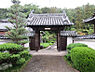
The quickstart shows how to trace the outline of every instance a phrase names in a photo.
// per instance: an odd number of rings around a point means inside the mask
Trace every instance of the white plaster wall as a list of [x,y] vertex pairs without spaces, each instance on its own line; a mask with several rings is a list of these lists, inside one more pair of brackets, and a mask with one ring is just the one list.
[[86,39],[88,40],[84,39],[86,40],[75,40],[74,43],[82,43],[87,45],[91,48],[95,49],[95,40],[93,39]]
[[27,44],[24,44],[24,47],[29,47],[29,43],[25,43]]
[[71,37],[67,37],[67,46],[72,43],[73,43],[73,38]]
[[6,40],[2,39],[1,41],[0,39],[0,44],[2,44],[10,42],[10,40]]

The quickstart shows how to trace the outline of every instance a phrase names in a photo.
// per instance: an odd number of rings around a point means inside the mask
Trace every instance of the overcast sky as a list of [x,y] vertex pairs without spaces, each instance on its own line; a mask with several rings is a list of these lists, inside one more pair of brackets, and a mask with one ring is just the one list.
[[[76,8],[76,7],[84,5],[88,3],[90,4],[94,4],[95,6],[95,0],[19,0],[21,1],[21,5],[27,4],[31,4],[30,3],[38,5],[40,7],[52,7],[65,8]],[[11,0],[1,0],[0,3],[0,8],[7,8],[11,6],[12,5]]]

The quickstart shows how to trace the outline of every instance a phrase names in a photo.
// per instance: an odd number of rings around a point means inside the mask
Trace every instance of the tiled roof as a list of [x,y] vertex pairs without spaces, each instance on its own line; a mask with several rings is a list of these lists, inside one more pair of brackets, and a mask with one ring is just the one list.
[[90,18],[83,20],[83,22],[88,23],[93,23],[91,24],[95,23],[95,17],[90,17]]
[[72,25],[74,24],[70,22],[68,18],[68,15],[67,17],[65,13],[54,13],[40,14],[33,14],[31,13],[28,18],[27,21],[27,25],[35,26],[42,25],[42,26],[45,25],[50,25],[48,26],[53,25]]
[[76,31],[61,31],[60,34],[62,36],[70,36],[74,37],[75,36],[79,36]]
[[95,39],[95,34],[90,34],[92,35],[85,35],[78,37],[75,38],[77,39]]
[[3,20],[1,21],[0,19],[0,30],[6,30],[6,27],[4,26],[13,27],[13,25],[7,21],[6,22]]
[[1,34],[0,34],[0,39],[7,39],[9,38],[5,36]]

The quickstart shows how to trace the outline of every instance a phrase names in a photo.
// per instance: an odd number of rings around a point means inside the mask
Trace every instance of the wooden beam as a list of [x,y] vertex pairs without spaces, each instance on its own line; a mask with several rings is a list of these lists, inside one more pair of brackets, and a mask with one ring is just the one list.
[[94,35],[95,33],[95,23],[94,25]]

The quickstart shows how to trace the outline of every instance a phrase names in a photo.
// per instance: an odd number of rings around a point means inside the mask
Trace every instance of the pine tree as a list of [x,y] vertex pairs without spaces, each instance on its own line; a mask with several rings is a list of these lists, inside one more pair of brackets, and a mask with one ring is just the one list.
[[26,16],[23,12],[22,14],[23,10],[23,8],[20,4],[20,1],[18,0],[12,0],[13,5],[9,8],[9,14],[8,12],[9,19],[9,23],[10,21],[13,25],[13,27],[9,28],[10,27],[5,27],[9,30],[8,31],[6,34],[7,37],[9,38],[15,43],[23,45],[28,42],[27,37],[25,34],[27,33],[27,30],[25,28]]

